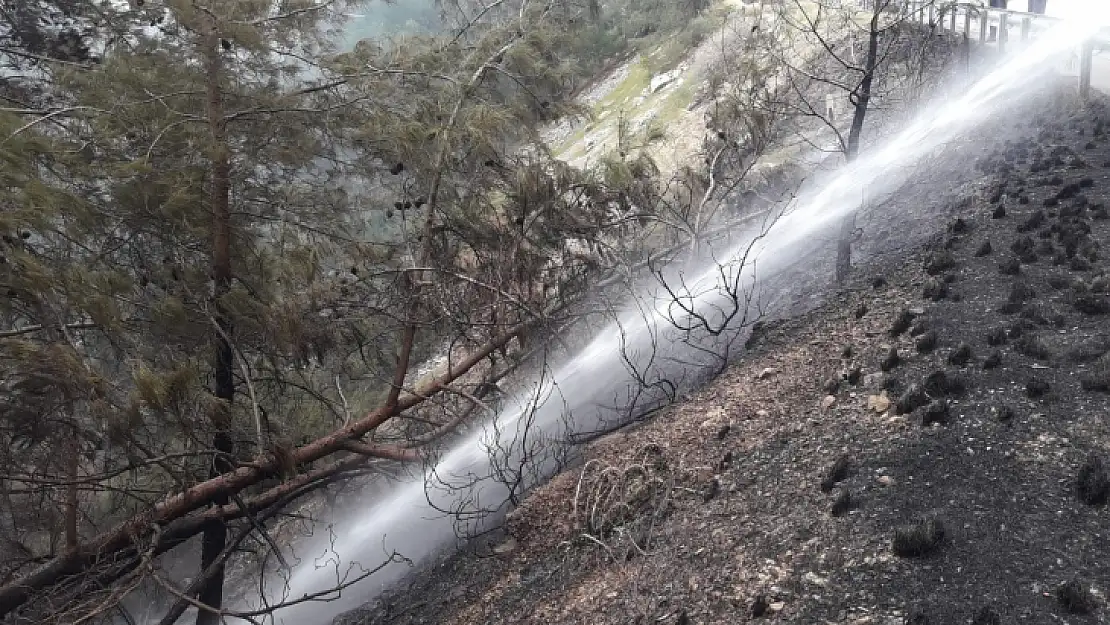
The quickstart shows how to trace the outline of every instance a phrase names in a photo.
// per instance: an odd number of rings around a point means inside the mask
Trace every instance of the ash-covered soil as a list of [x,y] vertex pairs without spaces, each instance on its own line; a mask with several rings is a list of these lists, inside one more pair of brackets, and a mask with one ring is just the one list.
[[[457,554],[422,569],[404,586],[341,620],[360,623],[808,623],[1110,623],[1110,513],[1110,263],[1110,112],[1102,99],[1083,106],[1056,87],[986,133],[1008,141],[968,141],[885,204],[871,207],[859,222],[865,231],[853,282],[801,316],[759,326],[745,357],[698,393],[640,426],[596,441],[585,451],[585,462],[540,487],[509,517],[506,537],[492,552]],[[828,288],[828,253],[808,268],[798,299]]]

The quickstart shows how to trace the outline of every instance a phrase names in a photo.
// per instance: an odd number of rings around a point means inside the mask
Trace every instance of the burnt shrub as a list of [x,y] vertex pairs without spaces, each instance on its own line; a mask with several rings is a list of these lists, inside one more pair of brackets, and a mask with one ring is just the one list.
[[1020,233],[1032,232],[1044,224],[1047,219],[1046,215],[1043,210],[1038,210],[1033,213],[1025,220],[1017,226],[1017,231]]
[[1047,284],[1054,290],[1062,290],[1070,287],[1073,282],[1067,275],[1061,274],[1051,274],[1046,279]]
[[904,383],[900,379],[895,376],[889,376],[884,376],[884,378],[880,384],[880,389],[884,390],[893,395],[900,395],[903,391],[905,387]]
[[991,412],[998,421],[1002,423],[1006,423],[1012,420],[1015,415],[1013,408],[1003,404],[992,406]]
[[968,223],[962,218],[957,218],[949,225],[949,230],[953,233],[960,234],[968,231]]
[[999,203],[992,212],[992,219],[1001,219],[1006,217],[1007,213],[1005,207]]
[[840,517],[857,508],[859,504],[858,500],[854,497],[851,491],[847,489],[842,489],[834,501],[831,508],[831,515],[835,517]]
[[1028,357],[1039,360],[1051,360],[1053,355],[1051,350],[1045,341],[1039,336],[1033,333],[1025,333],[1022,337],[1015,342],[1015,350],[1019,353]]
[[910,327],[914,319],[914,315],[907,309],[903,309],[893,323],[889,331],[890,337],[896,337],[906,332]]
[[997,350],[995,350],[985,359],[982,366],[983,370],[989,370],[997,368],[1002,365],[1002,354]]
[[1079,615],[1091,614],[1097,607],[1097,601],[1087,585],[1078,579],[1072,579],[1058,586],[1056,592],[1056,598],[1061,607],[1068,613]]
[[985,240],[977,249],[974,254],[975,257],[984,257],[990,255],[993,251],[991,243],[989,240]]
[[1061,200],[1071,199],[1079,195],[1082,187],[1076,181],[1065,185],[1057,192],[1056,197]]
[[888,372],[897,367],[902,361],[900,356],[896,347],[891,347],[884,358],[880,363],[880,369],[884,372]]
[[943,399],[939,399],[931,402],[926,407],[922,415],[922,426],[928,427],[934,424],[946,425],[949,420],[949,406],[947,400]]
[[1003,275],[1011,275],[1009,276],[1018,275],[1021,271],[1021,262],[1016,258],[1012,257],[1004,261],[999,264],[999,273]]
[[1090,371],[1085,372],[1080,378],[1081,386],[1085,391],[1101,392],[1106,393],[1110,392],[1110,357],[1101,354],[1093,365]]
[[850,457],[846,455],[842,455],[830,466],[820,484],[821,491],[826,493],[830,492],[839,482],[844,480],[849,476],[851,469],[851,461]]
[[1007,341],[1007,337],[1006,330],[1002,327],[996,327],[987,332],[986,339],[986,343],[991,346],[995,346],[1004,345]]
[[1073,306],[1081,313],[1092,316],[1110,314],[1110,298],[1091,293],[1076,295],[1073,299]]
[[857,366],[848,371],[848,372],[845,376],[846,381],[851,385],[855,385],[859,384],[862,378],[862,371],[861,367]]
[[929,399],[926,393],[922,387],[912,383],[899,397],[895,404],[895,409],[897,414],[908,414],[919,408],[928,404]]
[[1082,364],[1095,362],[1096,366],[1092,368],[1092,373],[1096,372],[1100,367],[1104,369],[1104,373],[1110,374],[1110,361],[1104,362],[1098,362],[1110,349],[1110,337],[1098,336],[1080,343],[1068,349],[1064,356],[1068,362]]
[[1055,248],[1051,240],[1045,239],[1039,242],[1036,247],[1035,252],[1036,256],[1052,257],[1055,252]]
[[989,606],[982,606],[976,613],[972,621],[972,625],[1002,625],[1002,621],[1000,616],[994,609]]
[[930,278],[925,281],[922,291],[922,297],[932,301],[940,301],[946,298],[948,294],[948,284],[944,281],[934,278]]
[[967,383],[964,377],[960,375],[947,372],[943,370],[937,370],[927,375],[922,386],[929,397],[939,397],[958,396],[963,394],[967,388]]
[[1023,303],[1036,297],[1036,292],[1028,283],[1020,279],[1014,281],[1007,298],[1009,302]]
[[892,549],[895,555],[904,558],[917,558],[927,556],[937,551],[943,544],[945,537],[945,529],[942,522],[938,519],[925,519],[896,530],[892,543]]
[[956,267],[956,258],[952,253],[946,250],[940,250],[930,255],[925,264],[925,272],[932,276],[936,276]]
[[1050,383],[1043,379],[1035,377],[1028,379],[1025,387],[1026,395],[1031,398],[1041,398],[1047,395],[1051,389]]
[[931,621],[926,613],[920,610],[913,610],[904,618],[904,625],[931,625]]
[[916,339],[915,343],[915,347],[918,352],[923,354],[930,353],[937,347],[939,339],[936,330],[930,330]]
[[973,352],[971,347],[966,343],[960,343],[948,356],[947,361],[951,364],[959,366],[963,366],[970,362],[973,357]]
[[1076,492],[1079,499],[1082,503],[1091,506],[1105,505],[1110,497],[1110,477],[1101,458],[1092,453],[1087,458],[1079,470],[1076,481]]
[[1011,251],[1020,258],[1033,252],[1035,248],[1035,242],[1030,236],[1026,235],[1014,240],[1010,247]]

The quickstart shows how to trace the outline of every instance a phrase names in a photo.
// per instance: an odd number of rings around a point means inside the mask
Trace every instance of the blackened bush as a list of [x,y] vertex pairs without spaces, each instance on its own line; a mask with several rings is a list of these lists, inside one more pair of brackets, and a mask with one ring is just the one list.
[[1038,336],[1032,333],[1025,333],[1015,344],[1015,350],[1022,355],[1039,360],[1051,360],[1053,355],[1051,350],[1045,342]]
[[858,507],[858,502],[853,496],[852,492],[847,489],[843,489],[836,498],[833,503],[831,509],[831,515],[835,517],[843,516],[852,510]]
[[997,219],[1001,219],[1005,217],[1007,213],[1005,207],[1000,204],[993,210],[992,214],[992,218]]
[[1022,262],[1029,263],[1036,262],[1037,259],[1035,251],[1035,242],[1030,236],[1026,235],[1018,238],[1011,244],[1010,249]]
[[1075,296],[1073,300],[1074,307],[1080,312],[1087,315],[1101,315],[1110,314],[1110,298],[1094,294],[1089,293]]
[[909,329],[915,316],[907,309],[903,309],[895,320],[889,331],[890,336],[895,337],[899,336]]
[[1002,621],[1001,618],[997,612],[989,606],[982,606],[976,613],[972,621],[972,625],[1002,625]]
[[1004,345],[1007,340],[1006,330],[1001,327],[996,327],[987,332],[986,339],[987,345],[994,346]]
[[961,343],[949,354],[947,361],[951,364],[959,366],[965,366],[973,357],[973,352],[971,347],[966,343]]
[[1015,415],[1014,410],[1009,406],[1001,404],[996,406],[992,407],[992,412],[998,421],[1004,423],[1011,421]]
[[945,536],[945,530],[941,521],[937,519],[920,520],[914,524],[897,530],[892,542],[892,550],[896,556],[907,558],[923,557],[935,552],[942,546]]
[[932,254],[926,262],[925,269],[928,274],[934,276],[939,275],[955,267],[956,265],[956,260],[952,253],[946,250],[942,250]]
[[908,414],[919,408],[928,404],[929,400],[925,391],[919,386],[915,384],[911,384],[896,401],[895,408],[897,414]]
[[927,427],[936,424],[944,425],[948,423],[949,419],[949,408],[947,400],[943,399],[938,399],[930,403],[925,409],[922,415],[922,425]]
[[937,347],[938,341],[938,335],[935,330],[931,330],[918,337],[915,343],[915,347],[918,352],[923,354],[932,352]]
[[1104,505],[1110,497],[1110,477],[1101,458],[1094,454],[1090,454],[1080,468],[1076,482],[1076,491],[1080,501],[1088,506]]
[[888,372],[897,367],[902,361],[900,356],[896,347],[891,347],[887,354],[881,362],[880,365],[880,369],[884,372]]
[[989,255],[993,252],[991,243],[989,240],[985,240],[976,251],[974,255],[977,257],[984,257]]
[[1020,233],[1030,232],[1038,228],[1045,223],[1047,218],[1043,210],[1037,210],[1017,227],[1017,231]]
[[1094,364],[1090,370],[1081,376],[1081,386],[1084,390],[1105,393],[1110,392],[1110,357],[1102,354]]
[[1052,274],[1045,279],[1049,286],[1055,290],[1061,290],[1067,288],[1072,285],[1072,281],[1068,276],[1061,274]]
[[1002,354],[997,350],[995,350],[985,359],[982,366],[983,370],[992,370],[1002,365]]
[[848,371],[845,378],[850,385],[857,385],[861,381],[862,375],[862,371],[861,367],[857,366]]
[[948,283],[931,277],[925,281],[922,292],[922,297],[932,301],[940,301],[946,298],[948,294]]
[[1036,297],[1036,291],[1023,280],[1019,279],[1014,281],[1008,296],[1008,301],[1018,303],[1022,303],[1027,301]]
[[927,395],[931,397],[939,397],[958,396],[963,394],[967,388],[967,383],[962,375],[949,373],[943,370],[936,370],[928,375],[925,379],[922,386]]
[[831,492],[835,485],[849,476],[851,468],[851,461],[850,457],[846,455],[841,455],[827,471],[820,484],[821,491],[826,493]]
[[1060,585],[1057,589],[1056,594],[1057,601],[1065,611],[1072,614],[1081,615],[1089,614],[1097,608],[1097,602],[1087,585],[1076,578]]
[[1018,275],[1021,271],[1021,262],[1016,258],[1011,258],[1005,261],[1004,261],[999,264],[999,272],[1003,275]]
[[1028,380],[1025,388],[1027,396],[1031,398],[1041,398],[1048,394],[1051,389],[1050,383],[1042,379],[1034,377]]

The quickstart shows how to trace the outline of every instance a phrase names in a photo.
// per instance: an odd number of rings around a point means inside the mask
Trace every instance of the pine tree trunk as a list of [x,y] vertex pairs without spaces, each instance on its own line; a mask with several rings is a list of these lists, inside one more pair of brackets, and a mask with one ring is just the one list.
[[[845,155],[848,162],[854,162],[858,155],[862,132],[867,113],[877,63],[878,51],[880,5],[876,4],[870,26],[867,54],[865,61],[863,77],[858,88],[854,94],[854,114],[847,141]],[[856,210],[852,210],[842,221],[838,238],[835,278],[837,284],[843,284],[848,278],[851,268],[851,248],[856,228]]]
[[[216,477],[232,468],[229,459],[235,448],[230,433],[230,409],[234,398],[233,349],[229,342],[233,329],[220,301],[229,291],[231,282],[230,163],[220,81],[222,73],[221,44],[215,23],[211,23],[204,35],[204,52],[207,63],[207,112],[212,141],[210,206],[212,247],[211,254],[215,320],[221,331],[213,331],[215,394],[217,406],[213,411],[213,449],[220,454],[214,458],[209,477]],[[227,529],[224,523],[218,522],[206,527],[202,537],[201,570],[205,570],[215,562],[226,545]],[[220,609],[223,602],[224,571],[222,567],[199,592],[198,600],[209,607]],[[197,625],[217,625],[220,621],[219,614],[200,609],[196,621]],[[212,503],[226,506],[228,498],[224,495]]]

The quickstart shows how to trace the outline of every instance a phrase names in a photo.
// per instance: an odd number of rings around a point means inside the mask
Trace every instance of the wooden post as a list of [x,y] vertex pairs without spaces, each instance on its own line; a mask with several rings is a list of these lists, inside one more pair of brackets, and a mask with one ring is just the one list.
[[971,26],[971,19],[972,15],[971,12],[970,7],[964,6],[964,30],[965,38],[970,46]]
[[1093,60],[1094,42],[1092,38],[1083,43],[1081,50],[1079,81],[1079,91],[1081,100],[1086,101],[1089,97],[1091,86]]
[[954,34],[956,31],[957,23],[957,19],[958,5],[952,5],[951,9],[950,22],[950,29]]
[[1008,37],[1008,13],[1002,12],[999,16],[998,43],[998,48],[1000,53],[1005,53],[1006,45]]
[[931,27],[937,23],[936,18],[936,8],[935,3],[930,3],[928,9],[929,7],[928,16],[928,23]]

